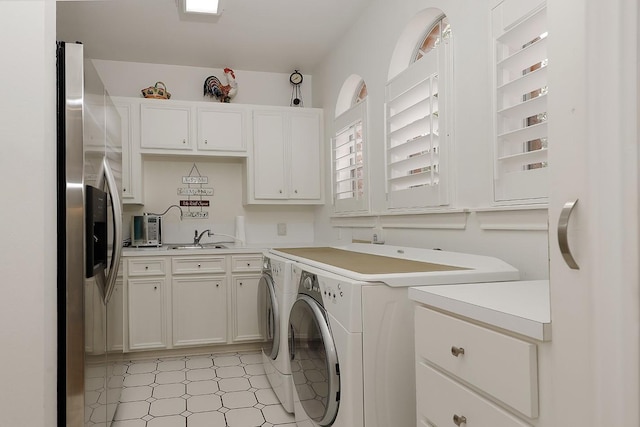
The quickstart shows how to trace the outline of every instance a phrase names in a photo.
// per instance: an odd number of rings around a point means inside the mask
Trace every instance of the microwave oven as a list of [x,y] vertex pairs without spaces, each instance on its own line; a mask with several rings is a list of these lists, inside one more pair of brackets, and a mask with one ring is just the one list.
[[144,215],[140,216],[135,216],[132,218],[131,229],[131,245],[134,247],[158,247],[162,246],[162,217],[158,215]]

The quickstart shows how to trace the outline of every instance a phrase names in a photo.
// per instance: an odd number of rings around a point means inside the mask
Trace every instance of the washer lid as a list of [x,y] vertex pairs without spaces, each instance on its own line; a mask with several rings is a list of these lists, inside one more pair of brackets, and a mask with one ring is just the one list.
[[290,318],[291,346],[293,355],[291,365],[294,383],[301,404],[308,417],[313,420],[321,426],[332,426],[338,412],[340,400],[340,382],[338,357],[325,310],[310,296],[300,294],[291,309]]
[[341,247],[273,248],[270,252],[289,259],[356,280],[366,282],[382,282],[389,286],[396,287],[501,281],[510,281],[519,280],[519,273],[517,269],[503,261],[496,258],[478,255],[427,249],[381,245],[354,244]]

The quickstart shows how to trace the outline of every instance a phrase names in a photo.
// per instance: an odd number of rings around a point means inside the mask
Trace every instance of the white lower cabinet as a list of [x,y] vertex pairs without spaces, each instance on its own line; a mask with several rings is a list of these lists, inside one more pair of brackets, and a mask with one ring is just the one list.
[[115,283],[113,292],[107,306],[107,316],[108,320],[107,331],[107,347],[109,351],[123,351],[123,320],[124,316],[123,309],[123,292],[123,278],[118,278]]
[[231,305],[231,339],[233,342],[256,341],[264,339],[264,335],[260,328],[258,318],[258,284],[261,276],[262,260],[262,255],[235,255],[231,256],[231,268],[232,272],[231,281],[232,286]]
[[509,427],[538,425],[539,405],[537,344],[421,306],[416,306],[415,313],[416,389],[417,409],[417,422],[419,426],[478,426]]
[[149,350],[254,342],[264,339],[258,324],[257,294],[262,258],[258,253],[237,255],[167,256],[161,257],[132,257],[128,259],[125,292],[125,332],[128,336],[128,348],[124,351]]
[[425,364],[419,364],[416,371],[417,399],[419,415],[418,420],[418,426],[432,426],[437,427],[456,426],[526,427],[530,425],[511,414],[489,401],[481,397],[456,381]]
[[166,291],[167,283],[165,277],[136,278],[128,278],[128,313],[128,341],[130,350],[138,350],[161,349],[167,347],[166,324]]
[[172,281],[172,307],[173,343],[174,347],[226,343],[227,339],[227,281],[225,276],[186,276],[174,277]]
[[258,300],[258,284],[260,279],[260,275],[234,275],[232,281],[232,305],[233,309],[232,330],[232,339],[234,342],[262,340],[263,336],[259,327],[257,298]]

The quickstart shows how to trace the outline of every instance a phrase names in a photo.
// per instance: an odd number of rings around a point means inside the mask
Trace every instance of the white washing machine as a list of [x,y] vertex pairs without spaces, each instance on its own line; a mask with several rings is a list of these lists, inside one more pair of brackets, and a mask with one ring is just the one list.
[[[291,362],[294,384],[294,408],[296,421],[299,426],[370,427],[415,427],[416,416],[413,303],[408,297],[408,286],[519,280],[519,273],[515,268],[495,258],[434,250],[372,245],[350,245],[336,248],[300,248],[272,249],[271,252],[296,262],[293,267],[293,282],[301,282],[303,287],[315,282],[320,293],[337,356],[338,383],[331,382],[331,361],[324,379],[316,371],[320,363],[304,354],[321,348],[319,336],[322,323],[319,309],[301,309],[311,302],[300,289],[289,318],[295,343],[294,357]],[[327,344],[324,357],[314,357],[320,360],[331,360],[327,355],[331,346]]]
[[364,427],[363,405],[362,338],[362,321],[359,283],[309,266],[293,265],[293,279],[299,282],[298,295],[290,313],[291,345],[293,357],[291,363],[294,386],[294,411],[296,423],[299,427],[333,426],[338,427]]
[[285,410],[293,414],[293,383],[291,375],[290,355],[288,341],[288,317],[297,293],[297,283],[293,283],[291,279],[291,271],[292,261],[270,254],[264,253],[262,275],[259,283],[258,296],[260,329],[265,332],[266,341],[262,344],[262,356],[265,373],[274,391]]

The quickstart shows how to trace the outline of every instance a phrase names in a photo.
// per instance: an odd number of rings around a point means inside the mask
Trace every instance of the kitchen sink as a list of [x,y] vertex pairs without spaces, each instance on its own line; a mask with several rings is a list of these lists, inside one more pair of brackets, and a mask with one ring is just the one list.
[[168,245],[167,249],[177,249],[175,250],[184,249],[188,249],[192,250],[197,249],[227,249],[227,246],[217,243],[204,243],[202,244],[182,244]]

